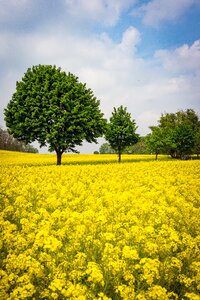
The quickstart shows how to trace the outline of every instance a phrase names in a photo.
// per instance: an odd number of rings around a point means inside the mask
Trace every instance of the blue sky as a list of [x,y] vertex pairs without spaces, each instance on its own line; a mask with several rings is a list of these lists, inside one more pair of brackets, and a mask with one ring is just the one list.
[[[85,82],[92,90],[101,103],[101,108],[106,117],[109,118],[114,106],[125,105],[138,125],[138,133],[144,135],[149,132],[148,127],[156,124],[161,114],[165,112],[175,112],[182,109],[192,108],[200,114],[200,0],[86,0],[0,0],[0,125],[5,127],[3,111],[15,90],[16,81],[21,79],[27,68],[39,64],[48,64],[57,65],[67,72],[70,71],[79,77],[80,81]],[[83,147],[78,149],[83,153],[92,152],[99,149],[99,145],[89,145],[85,143]],[[100,139],[100,144],[104,141]]]

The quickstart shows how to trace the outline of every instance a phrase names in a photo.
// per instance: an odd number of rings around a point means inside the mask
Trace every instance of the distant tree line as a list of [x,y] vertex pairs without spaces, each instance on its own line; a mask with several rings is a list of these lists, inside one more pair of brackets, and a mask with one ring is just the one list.
[[38,149],[34,148],[32,145],[28,144],[27,145],[24,143],[19,141],[13,137],[13,136],[9,134],[7,130],[2,130],[4,129],[0,128],[0,149],[3,150],[17,151],[21,152],[38,153]]
[[[146,138],[145,136],[141,136],[138,141],[134,144],[125,148],[122,152],[124,154],[149,154],[150,152],[151,151],[147,148],[146,141],[145,143]],[[101,154],[116,154],[117,152],[113,149],[112,148],[108,142],[104,142],[100,147],[98,153]]]

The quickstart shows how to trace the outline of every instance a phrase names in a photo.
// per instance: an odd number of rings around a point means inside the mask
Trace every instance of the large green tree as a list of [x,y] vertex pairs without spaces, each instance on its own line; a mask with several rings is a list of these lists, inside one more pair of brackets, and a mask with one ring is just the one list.
[[83,140],[90,142],[96,142],[97,138],[103,135],[106,123],[106,120],[104,119],[99,107],[100,102],[95,97],[92,91],[79,81],[77,77],[70,73],[67,74],[55,66],[47,65],[38,65],[28,69],[19,83],[17,81],[16,90],[5,110],[5,120],[11,134],[19,140],[27,143],[38,141],[41,147],[47,145],[49,146],[49,151],[55,151],[57,155],[57,165],[61,164],[61,158],[63,153],[67,151],[77,152],[75,149],[76,145],[82,145]]
[[127,112],[127,108],[122,106],[119,107],[114,109],[111,116],[110,121],[107,126],[107,128],[105,136],[106,140],[108,141],[110,145],[118,154],[118,161],[121,162],[121,154],[126,147],[135,144],[139,139],[139,135],[135,133],[137,128],[136,125],[135,120],[132,120],[131,117],[130,113]]

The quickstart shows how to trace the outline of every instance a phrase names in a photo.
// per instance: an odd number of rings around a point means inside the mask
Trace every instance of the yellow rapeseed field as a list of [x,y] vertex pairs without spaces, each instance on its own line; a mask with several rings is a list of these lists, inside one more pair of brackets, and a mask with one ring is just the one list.
[[198,300],[200,289],[200,253],[199,249],[200,239],[199,203],[200,197],[200,160],[180,161],[162,159],[157,161],[151,156],[126,155],[122,157],[122,163],[118,165],[116,155],[63,155],[63,165],[55,166],[55,155],[28,154],[0,151],[0,272],[0,300],[21,299],[95,299],[104,300],[113,299],[160,300],[175,299]]

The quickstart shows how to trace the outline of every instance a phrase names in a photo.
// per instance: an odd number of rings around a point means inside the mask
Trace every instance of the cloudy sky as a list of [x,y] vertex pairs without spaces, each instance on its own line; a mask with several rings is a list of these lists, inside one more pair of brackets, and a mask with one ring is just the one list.
[[[110,117],[114,107],[121,105],[126,106],[138,126],[138,133],[145,136],[149,131],[148,127],[156,124],[161,114],[167,112],[174,112],[191,108],[200,114],[200,0],[0,0],[0,126],[5,127],[3,111],[15,91],[16,81],[20,81],[27,68],[39,64],[48,64],[55,65],[66,71],[73,73],[92,90],[101,103],[101,109],[106,118]],[[78,149],[83,153],[92,152],[99,149],[99,145],[89,145],[85,143],[83,147]]]

